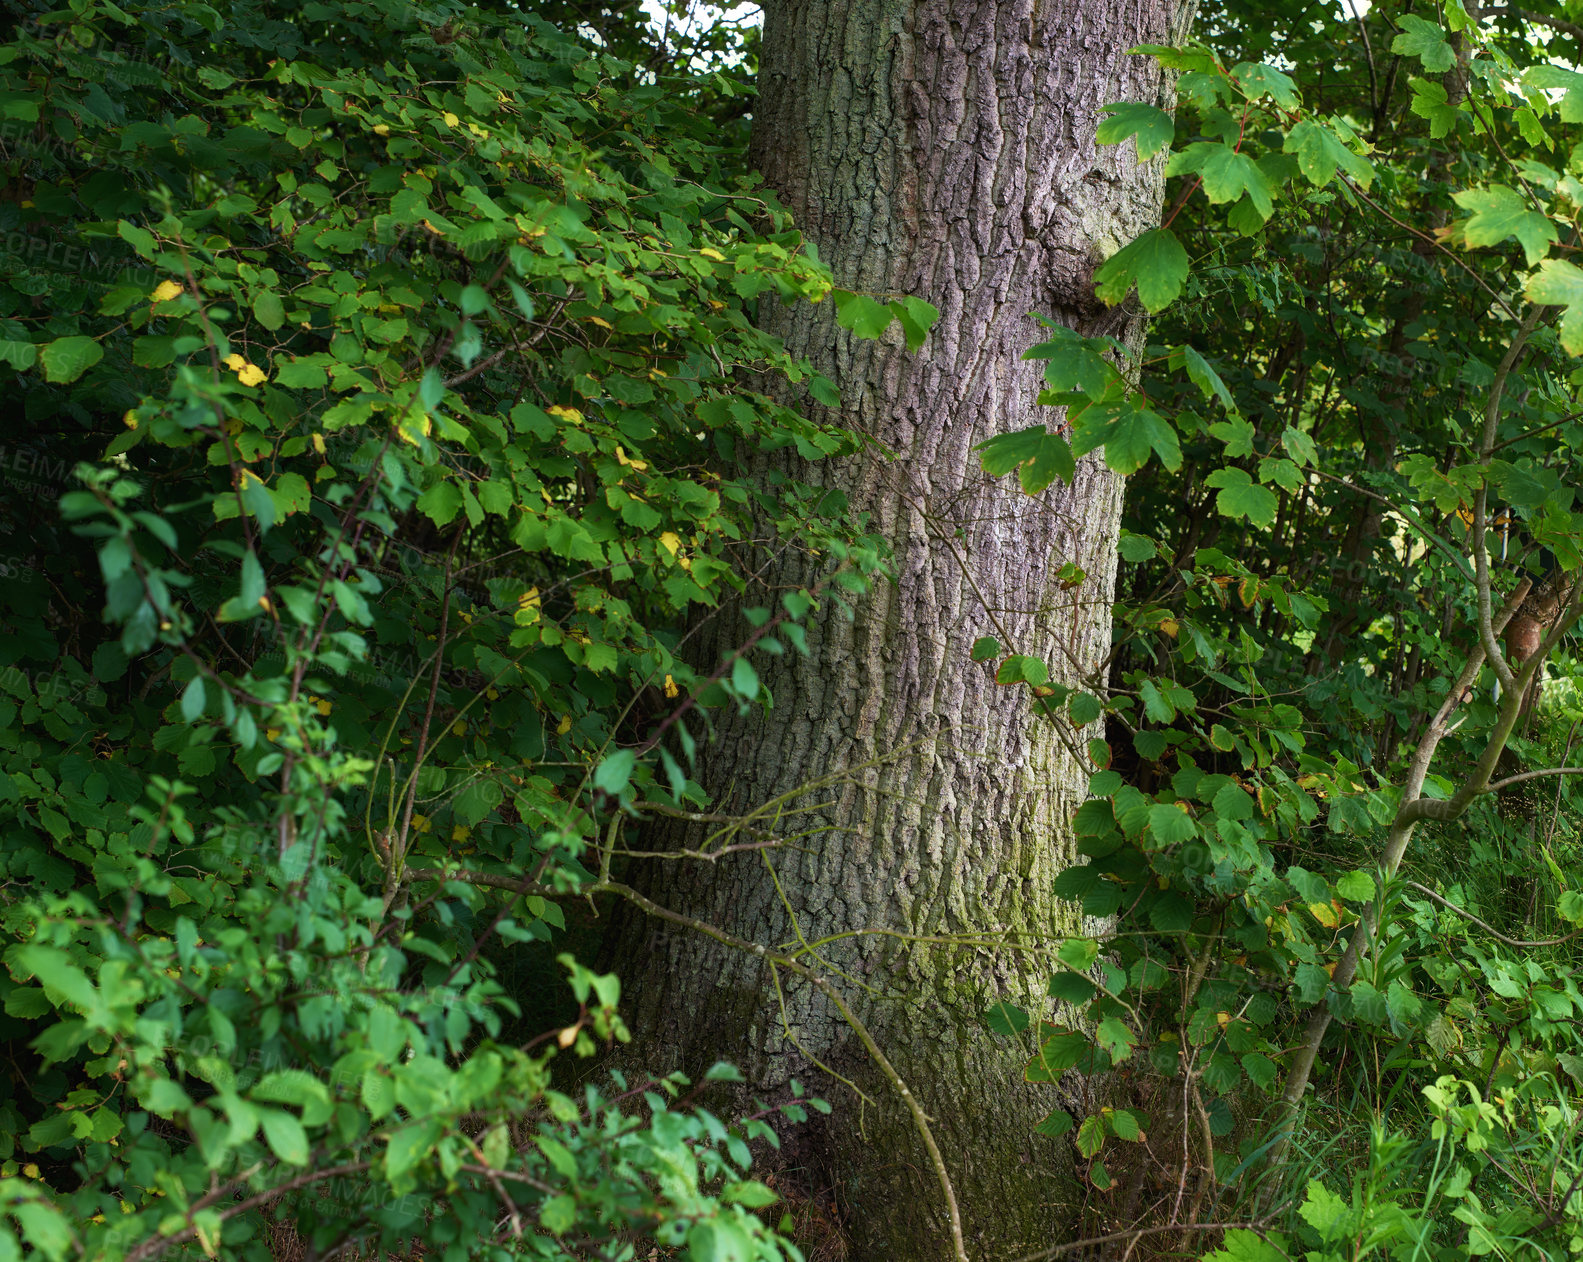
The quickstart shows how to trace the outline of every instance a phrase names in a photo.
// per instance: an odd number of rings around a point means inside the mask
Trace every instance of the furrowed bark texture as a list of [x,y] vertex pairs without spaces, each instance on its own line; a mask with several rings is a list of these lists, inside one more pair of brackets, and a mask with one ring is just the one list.
[[[1072,751],[1088,738],[1032,717],[1027,691],[993,684],[994,665],[969,661],[975,637],[995,634],[1007,651],[1041,656],[1068,683],[1097,670],[1108,653],[1121,483],[1095,458],[1081,461],[1075,483],[1032,497],[980,473],[972,447],[994,435],[1061,419],[1036,403],[1041,365],[1019,358],[1042,334],[1031,312],[1137,342],[1142,321],[1106,312],[1091,297],[1095,262],[1160,221],[1161,163],[1138,167],[1133,145],[1095,146],[1100,107],[1122,99],[1172,104],[1157,65],[1127,48],[1172,39],[1170,0],[778,0],[767,11],[754,142],[757,164],[846,288],[929,299],[942,313],[922,352],[910,355],[897,339],[859,342],[836,329],[831,303],[766,313],[795,355],[806,355],[842,388],[842,422],[899,452],[788,470],[843,490],[896,549],[898,578],[861,598],[855,623],[825,610],[810,629],[810,658],[785,657],[765,675],[776,701],[769,715],[729,720],[704,761],[721,809],[743,811],[816,779],[882,759],[844,784],[797,799],[813,812],[780,821],[780,834],[806,834],[770,856],[785,902],[761,854],[662,866],[644,882],[656,900],[767,945],[875,928],[919,935],[1013,936],[1048,949],[1082,920],[1050,893],[1055,875],[1075,861],[1069,822],[1088,778]],[[985,1033],[980,1016],[1001,997],[1043,1014],[1048,966],[1023,952],[849,936],[806,960],[841,986],[930,1115],[962,1207],[970,1257],[1003,1258],[1061,1239],[1081,1197],[1067,1141],[1042,1140],[1031,1129],[1060,1100],[1055,1090],[1021,1083],[1028,1047]],[[941,1196],[909,1117],[827,1002],[785,977],[788,1040],[769,976],[757,960],[672,931],[627,939],[627,1003],[650,1048],[695,1073],[720,1056],[744,1065],[761,1091],[800,1075],[838,1106],[817,1144],[796,1151],[830,1180],[858,1261],[928,1262],[951,1255]],[[812,1068],[815,1057],[859,1081],[876,1103],[865,1107]],[[770,581],[795,587],[812,579],[788,560]],[[1055,574],[1074,561],[1088,578],[1064,591]]]

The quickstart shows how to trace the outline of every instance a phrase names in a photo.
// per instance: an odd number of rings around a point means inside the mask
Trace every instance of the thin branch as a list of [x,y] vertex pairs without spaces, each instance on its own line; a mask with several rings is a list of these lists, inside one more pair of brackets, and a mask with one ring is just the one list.
[[1403,884],[1427,897],[1441,907],[1458,915],[1477,925],[1499,941],[1514,948],[1525,949],[1563,944],[1578,936],[1583,930],[1578,930],[1563,937],[1543,940],[1527,941],[1513,939],[1502,934],[1486,922],[1469,911],[1448,901],[1422,884],[1407,879]]
[[1583,767],[1555,767],[1528,771],[1510,776],[1487,786],[1484,792],[1489,793],[1497,792],[1512,785],[1541,777],[1583,774]]

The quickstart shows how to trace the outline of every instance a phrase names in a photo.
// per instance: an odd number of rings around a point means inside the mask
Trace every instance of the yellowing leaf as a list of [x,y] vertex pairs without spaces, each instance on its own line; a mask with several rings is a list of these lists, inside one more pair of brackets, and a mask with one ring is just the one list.
[[659,537],[658,542],[663,547],[674,557],[679,551],[681,541],[678,535],[673,532],[664,532]]
[[315,432],[311,437],[311,443],[316,453],[321,456],[326,455],[326,445],[322,433]]
[[376,135],[383,136],[388,136],[392,133],[389,125],[380,123],[375,125],[372,129]]
[[150,295],[150,300],[156,303],[168,301],[180,296],[182,292],[182,287],[169,279],[160,283]]
[[446,124],[451,127],[456,127],[460,121],[458,115],[448,111],[443,114],[443,119]]
[[577,409],[562,405],[553,405],[546,409],[548,414],[560,417],[574,424],[582,424],[584,420],[583,414]]
[[1312,903],[1308,908],[1312,915],[1323,925],[1328,928],[1338,927],[1339,921],[1333,907],[1326,903]]
[[137,413],[133,410],[128,410],[123,417],[123,424],[129,429],[134,430],[138,428],[139,420]]
[[724,262],[726,258],[719,252],[710,247],[705,247],[698,250],[699,254],[707,258],[717,261]]
[[470,828],[462,825],[457,825],[453,827],[452,836],[452,841],[457,842],[464,842],[468,840],[470,836]]
[[664,695],[668,698],[676,698],[679,694],[679,689],[674,680],[672,674],[666,674],[664,681]]
[[563,716],[557,728],[557,735],[564,735],[570,731],[572,726],[572,722],[570,714]]

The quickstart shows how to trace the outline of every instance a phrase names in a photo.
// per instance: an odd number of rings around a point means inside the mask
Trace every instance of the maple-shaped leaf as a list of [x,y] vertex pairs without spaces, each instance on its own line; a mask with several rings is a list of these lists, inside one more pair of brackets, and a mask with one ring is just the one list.
[[1161,228],[1146,232],[1112,256],[1094,274],[1096,294],[1106,303],[1114,306],[1122,302],[1135,283],[1141,303],[1150,314],[1156,314],[1170,304],[1181,292],[1189,270],[1189,260],[1186,252],[1170,228]]
[[1249,473],[1238,467],[1232,466],[1216,470],[1205,478],[1205,485],[1219,488],[1217,507],[1222,514],[1234,518],[1246,518],[1256,526],[1268,526],[1273,522],[1279,505],[1278,496],[1268,488],[1254,483]]
[[1107,145],[1121,143],[1130,136],[1135,138],[1136,149],[1140,163],[1147,161],[1162,149],[1169,147],[1174,137],[1174,121],[1171,114],[1154,106],[1136,102],[1120,102],[1106,105],[1102,107],[1110,116],[1101,121],[1096,131],[1096,142]]
[[1526,293],[1530,299],[1541,304],[1564,306],[1559,335],[1563,348],[1573,354],[1583,354],[1583,269],[1565,260],[1545,259],[1527,282]]
[[1286,137],[1283,146],[1284,152],[1295,154],[1302,174],[1314,185],[1324,187],[1333,177],[1339,167],[1350,180],[1367,189],[1372,180],[1372,168],[1366,160],[1351,150],[1332,128],[1312,119],[1306,119],[1297,124]]
[[1444,30],[1438,25],[1412,15],[1406,15],[1397,19],[1400,32],[1391,44],[1391,52],[1419,58],[1427,71],[1442,72],[1452,69],[1456,61],[1455,54],[1446,39]]
[[1493,246],[1514,237],[1523,248],[1527,265],[1532,267],[1545,256],[1558,237],[1554,224],[1548,216],[1536,210],[1521,194],[1504,185],[1492,185],[1486,188],[1464,190],[1454,194],[1454,199],[1461,208],[1474,212],[1463,226],[1463,238],[1469,247]]

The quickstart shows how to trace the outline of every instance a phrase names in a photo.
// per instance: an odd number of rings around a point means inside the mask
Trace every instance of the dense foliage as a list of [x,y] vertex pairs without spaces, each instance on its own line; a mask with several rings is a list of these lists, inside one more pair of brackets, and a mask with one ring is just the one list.
[[[1009,1005],[990,1014],[991,1028],[1031,1040],[1030,1081],[1119,1067],[1129,1086],[1084,1119],[1058,1108],[1043,1127],[1072,1136],[1099,1190],[1118,1183],[1106,1161],[1130,1172],[1120,1197],[1157,1227],[1239,1222],[1216,1259],[1564,1258],[1583,1247],[1576,936],[1583,925],[1583,866],[1575,780],[1545,772],[1576,762],[1576,658],[1558,641],[1543,690],[1519,671],[1525,657],[1572,623],[1582,521],[1577,514],[1580,269],[1571,261],[1581,204],[1576,26],[1513,9],[1482,20],[1452,2],[1439,17],[1384,3],[1357,19],[1345,7],[1232,5],[1204,10],[1193,47],[1153,52],[1181,73],[1176,117],[1141,102],[1114,105],[1099,137],[1168,156],[1167,220],[1099,269],[1100,294],[1163,312],[1133,391],[1113,343],[1067,335],[1037,350],[1071,433],[1005,436],[983,453],[991,473],[1017,468],[1032,491],[1100,442],[1112,467],[1133,474],[1121,550],[1126,563],[1111,672],[1088,692],[1043,691],[1075,732],[1106,711],[1109,741],[1094,741],[1093,798],[1076,815],[1086,863],[1063,874],[1059,888],[1117,926],[1106,942],[1067,941],[1049,988],[1070,1019],[1037,1026]],[[1512,671],[1480,665],[1501,631],[1492,616],[1525,578],[1532,587],[1504,642]],[[1045,665],[1009,658],[1000,676],[1043,682]],[[1128,1157],[1126,1142],[1150,1136],[1176,1159]],[[1287,1133],[1317,1052],[1307,1116],[1293,1140]]]
[[[828,560],[836,591],[860,587],[880,557],[835,496],[747,485],[734,474],[740,452],[793,445],[810,460],[849,449],[855,438],[811,423],[761,392],[775,378],[836,401],[747,319],[750,301],[825,299],[831,280],[738,169],[730,80],[715,72],[652,74],[531,16],[405,3],[122,5],[93,1],[17,17],[0,48],[6,168],[0,362],[11,418],[0,622],[3,1016],[11,1088],[0,1108],[0,1256],[152,1258],[179,1246],[226,1257],[268,1257],[271,1247],[398,1252],[421,1240],[425,1256],[631,1256],[644,1235],[706,1260],[797,1256],[757,1213],[777,1197],[749,1175],[748,1139],[776,1140],[764,1117],[801,1118],[806,1104],[777,1099],[727,1126],[684,1081],[555,1077],[550,1061],[624,1039],[618,984],[564,953],[562,895],[608,867],[635,798],[675,806],[697,795],[683,768],[708,705],[763,702],[746,652],[701,679],[674,655],[691,616],[744,589],[744,549],[754,530]],[[898,316],[917,339],[926,310],[837,293],[843,316],[875,335]],[[755,653],[795,646],[821,590],[786,593]]]
[[[698,1260],[800,1257],[774,1190],[749,1171],[810,1102],[779,1098],[721,1118],[713,1086],[566,1068],[625,1038],[617,979],[579,960],[575,919],[591,893],[615,894],[637,820],[707,806],[690,774],[715,706],[768,705],[754,657],[801,647],[804,617],[884,574],[886,550],[836,495],[744,473],[760,450],[839,460],[862,440],[785,405],[839,397],[752,323],[758,301],[835,301],[845,328],[921,346],[934,312],[915,298],[842,293],[742,164],[754,32],[721,22],[663,42],[631,6],[194,3],[12,7],[0,54],[0,386],[12,404],[0,595],[0,996],[11,1089],[0,1109],[0,1257],[270,1256],[272,1251],[618,1258],[671,1246]],[[972,654],[1090,753],[1095,773],[1075,823],[1086,859],[1059,887],[1112,932],[1049,945],[1053,1014],[997,1006],[982,1037],[1025,1040],[1031,1082],[1089,1082],[1090,1112],[1054,1107],[1040,1129],[1076,1146],[1100,1222],[1136,1225],[1115,1241],[1219,1259],[1564,1258],[1583,1250],[1578,958],[1583,866],[1572,764],[1583,707],[1568,641],[1583,546],[1576,496],[1583,273],[1573,261],[1583,203],[1583,33],[1562,14],[1291,4],[1206,6],[1189,48],[1145,50],[1179,72],[1177,111],[1117,102],[1099,136],[1170,165],[1166,220],[1099,268],[1099,296],[1158,314],[1145,355],[1053,325],[1042,345],[1052,423],[987,445],[983,466],[1041,494],[1092,450],[1131,478],[1113,659],[1082,688],[986,634]],[[703,669],[684,649],[704,618],[734,602],[753,632]],[[764,592],[758,559],[773,548],[805,549],[828,579],[812,590]]]

